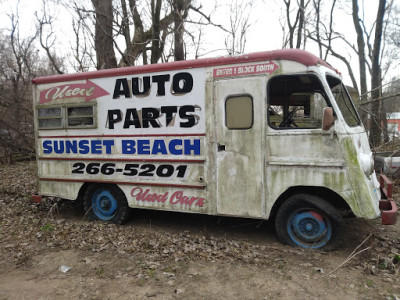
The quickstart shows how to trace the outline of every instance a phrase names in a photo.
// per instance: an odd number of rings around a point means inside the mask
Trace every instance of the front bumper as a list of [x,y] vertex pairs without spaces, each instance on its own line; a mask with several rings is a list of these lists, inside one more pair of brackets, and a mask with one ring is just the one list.
[[382,174],[380,174],[380,187],[382,191],[382,192],[386,197],[386,199],[381,199],[379,202],[379,208],[381,212],[382,224],[383,225],[392,225],[396,224],[397,220],[397,211],[398,209],[396,203],[393,199],[392,197],[393,185],[392,183],[386,175]]

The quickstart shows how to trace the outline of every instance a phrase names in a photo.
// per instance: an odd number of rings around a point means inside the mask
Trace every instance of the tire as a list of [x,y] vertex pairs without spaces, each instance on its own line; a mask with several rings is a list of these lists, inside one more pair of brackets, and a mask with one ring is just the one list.
[[277,236],[281,242],[294,247],[298,247],[314,249],[334,250],[339,246],[342,238],[345,224],[343,219],[336,209],[326,201],[316,196],[304,194],[297,194],[288,198],[280,207],[276,216],[275,223]]
[[131,209],[128,205],[125,195],[120,188],[114,185],[92,184],[87,189],[84,196],[84,208],[90,220],[99,220],[119,224],[126,223],[131,214]]

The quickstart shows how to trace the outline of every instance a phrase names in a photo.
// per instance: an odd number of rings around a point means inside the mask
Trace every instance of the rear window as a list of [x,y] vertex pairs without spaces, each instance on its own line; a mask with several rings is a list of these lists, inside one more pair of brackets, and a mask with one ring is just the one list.
[[42,107],[37,109],[38,125],[39,129],[50,129],[73,128],[92,128],[96,127],[95,106],[91,105],[92,106],[69,106],[47,107]]

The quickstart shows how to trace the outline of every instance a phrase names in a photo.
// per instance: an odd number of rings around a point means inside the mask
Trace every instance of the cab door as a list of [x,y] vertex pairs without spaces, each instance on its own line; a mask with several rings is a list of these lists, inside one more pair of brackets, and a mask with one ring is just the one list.
[[264,138],[263,129],[265,110],[264,104],[266,96],[264,76],[217,80],[214,83],[214,96],[216,116],[216,140],[217,154],[216,159],[217,181],[217,213],[223,215],[229,215],[247,217],[262,217],[264,209],[264,148]]

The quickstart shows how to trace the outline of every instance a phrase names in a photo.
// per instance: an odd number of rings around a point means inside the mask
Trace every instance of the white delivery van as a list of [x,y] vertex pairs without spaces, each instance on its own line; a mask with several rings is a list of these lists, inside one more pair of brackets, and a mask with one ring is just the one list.
[[119,224],[124,223],[129,217],[131,208],[153,209],[261,219],[275,218],[277,234],[281,241],[290,245],[311,248],[334,248],[339,242],[344,224],[341,212],[349,209],[355,216],[370,219],[381,216],[380,202],[384,224],[395,224],[397,208],[393,200],[382,200],[380,185],[374,172],[373,159],[366,132],[338,72],[326,63],[310,53],[299,50],[277,50],[246,55],[194,60],[38,78],[33,80],[36,141],[40,195],[34,196],[40,201],[42,196],[55,196],[73,200],[82,199],[90,217]]

